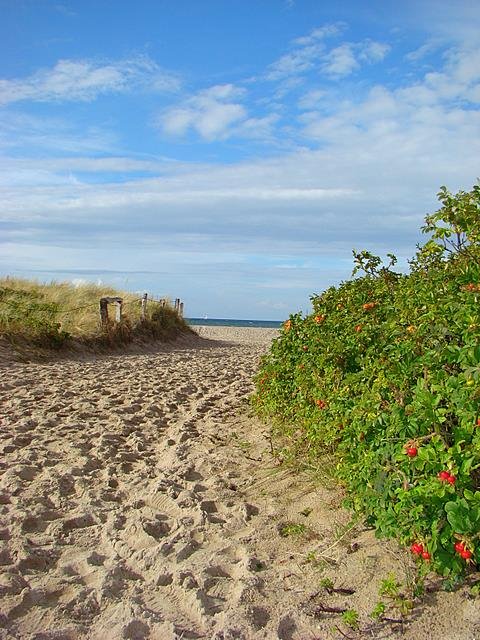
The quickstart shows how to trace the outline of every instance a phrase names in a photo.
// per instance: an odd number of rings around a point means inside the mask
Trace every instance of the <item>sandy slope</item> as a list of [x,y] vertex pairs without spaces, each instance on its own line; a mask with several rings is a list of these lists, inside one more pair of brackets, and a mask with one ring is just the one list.
[[[339,492],[316,486],[309,477],[280,468],[271,457],[267,429],[248,414],[247,400],[258,359],[276,332],[272,330],[198,329],[203,337],[228,339],[233,342],[193,340],[145,353],[41,364],[16,364],[0,369],[1,429],[0,504],[0,638],[63,639],[90,638],[95,640],[200,638],[305,640],[350,637],[469,640],[480,637],[478,603],[466,598],[466,588],[454,594],[431,593],[406,624],[368,627],[368,613],[376,602],[379,581],[393,569],[401,579],[411,569],[408,558],[392,544],[376,542],[371,531],[345,529],[349,517],[339,506]],[[358,609],[364,630],[358,635],[341,623],[339,615],[319,612],[322,605]],[[318,581],[326,576],[356,592],[350,595],[322,591]],[[283,538],[278,531],[287,523],[306,525],[304,534]]]

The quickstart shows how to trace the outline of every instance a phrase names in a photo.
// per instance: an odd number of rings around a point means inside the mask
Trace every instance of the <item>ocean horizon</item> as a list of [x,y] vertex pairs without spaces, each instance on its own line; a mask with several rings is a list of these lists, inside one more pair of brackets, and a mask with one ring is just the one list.
[[241,327],[264,328],[280,328],[284,322],[281,321],[267,320],[255,320],[233,319],[209,318],[183,318],[188,324],[194,326],[222,326]]

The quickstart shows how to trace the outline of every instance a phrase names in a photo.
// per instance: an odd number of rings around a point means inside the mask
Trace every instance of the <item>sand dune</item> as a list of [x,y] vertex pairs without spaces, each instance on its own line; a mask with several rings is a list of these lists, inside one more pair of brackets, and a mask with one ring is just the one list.
[[[249,414],[247,399],[253,388],[251,380],[260,357],[277,331],[257,329],[199,328],[201,337],[139,353],[65,360],[44,364],[10,364],[0,370],[2,449],[0,488],[0,638],[63,639],[139,639],[214,638],[218,640],[266,638],[292,640],[341,637],[336,625],[349,637],[361,637],[341,624],[339,616],[318,611],[324,605],[358,609],[363,624],[376,600],[379,581],[393,569],[400,578],[408,573],[410,560],[391,543],[377,542],[370,530],[346,528],[350,516],[339,507],[341,497],[337,489],[318,486],[307,473],[295,473],[279,465],[271,456],[268,429]],[[432,593],[408,623],[375,628],[367,637],[466,640],[480,637],[477,604],[465,597],[466,589],[453,594]],[[320,579],[326,576],[355,592],[350,595],[328,594],[319,589]],[[304,531],[284,538],[280,531],[286,523],[302,524]]]

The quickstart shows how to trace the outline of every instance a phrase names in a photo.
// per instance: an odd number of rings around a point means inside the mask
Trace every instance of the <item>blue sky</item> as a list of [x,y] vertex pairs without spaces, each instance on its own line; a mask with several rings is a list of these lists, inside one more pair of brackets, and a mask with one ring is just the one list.
[[437,209],[436,193],[443,183],[451,190],[470,189],[480,175],[480,10],[477,0],[394,1],[242,0],[80,0],[0,0],[0,273],[45,280],[99,281],[132,291],[144,291],[184,299],[187,316],[280,319],[309,306],[309,296],[350,277],[353,248],[396,253],[402,266],[414,253],[424,215]]

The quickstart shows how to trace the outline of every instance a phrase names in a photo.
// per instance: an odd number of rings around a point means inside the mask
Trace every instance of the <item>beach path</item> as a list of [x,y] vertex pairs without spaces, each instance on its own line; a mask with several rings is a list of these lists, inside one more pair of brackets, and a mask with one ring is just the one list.
[[[370,530],[349,526],[349,515],[340,507],[341,497],[337,488],[318,485],[307,472],[296,472],[279,464],[271,454],[268,428],[251,415],[248,399],[253,389],[253,375],[276,330],[201,327],[199,337],[139,353],[69,359],[41,364],[11,364],[0,369],[1,428],[0,497],[0,638],[76,640],[214,638],[218,640],[258,638],[292,640],[337,637],[338,618],[318,611],[323,605],[356,609],[365,617],[378,598],[378,579],[390,571],[409,572],[403,556],[392,543],[378,542]],[[437,594],[410,623],[401,625],[402,638],[474,638],[475,606],[458,594]],[[322,593],[319,581],[327,575],[352,594]],[[442,604],[449,609],[436,617],[436,636],[428,612]],[[399,625],[382,629],[382,638],[398,637]]]

